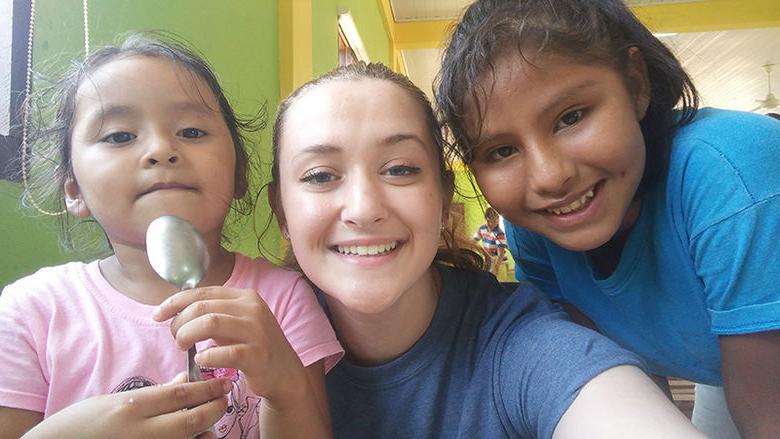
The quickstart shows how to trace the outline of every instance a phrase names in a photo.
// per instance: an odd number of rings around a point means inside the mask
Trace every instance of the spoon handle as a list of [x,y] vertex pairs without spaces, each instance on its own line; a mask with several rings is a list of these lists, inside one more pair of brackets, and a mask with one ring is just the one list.
[[188,349],[187,354],[187,370],[188,376],[187,381],[189,382],[202,381],[203,379],[200,368],[196,363],[194,358],[197,353],[196,345],[194,345]]
[[[202,381],[203,379],[199,366],[195,362],[194,358],[197,353],[197,349],[195,344],[188,349],[187,354],[187,381],[189,382]],[[214,432],[214,428],[212,427],[206,431]],[[193,437],[187,439],[197,439],[194,435]]]

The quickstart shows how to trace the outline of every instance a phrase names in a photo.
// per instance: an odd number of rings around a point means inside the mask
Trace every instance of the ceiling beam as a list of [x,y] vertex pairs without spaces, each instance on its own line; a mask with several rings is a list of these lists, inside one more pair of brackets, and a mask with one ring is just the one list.
[[394,71],[406,74],[406,67],[401,54],[401,49],[397,48],[396,38],[396,27],[397,23],[395,22],[391,5],[389,0],[377,0],[379,7],[382,16],[386,31],[389,37],[389,52],[390,66]]
[[399,22],[395,23],[395,31],[396,45],[399,49],[436,48],[443,46],[449,36],[450,28],[456,24],[456,20],[433,20],[427,21]]
[[[639,19],[654,32],[699,32],[753,28],[780,27],[780,0],[706,0],[700,2],[667,4],[637,7],[631,8]],[[388,0],[378,0],[382,6],[385,13],[387,27],[395,50],[442,47],[446,42],[450,28],[456,20],[441,20],[402,22],[397,22],[392,19],[392,10]]]
[[780,26],[780,1],[774,0],[710,0],[699,2],[637,7],[632,9],[639,19],[654,32],[700,32],[755,28],[775,27]]

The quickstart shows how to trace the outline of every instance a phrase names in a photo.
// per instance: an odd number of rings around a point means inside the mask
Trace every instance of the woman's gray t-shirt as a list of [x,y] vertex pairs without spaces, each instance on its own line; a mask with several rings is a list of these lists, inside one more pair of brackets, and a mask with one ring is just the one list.
[[491,274],[441,267],[442,292],[433,320],[422,338],[406,353],[389,363],[374,367],[360,367],[343,359],[326,377],[334,435],[337,439],[366,438],[377,439],[428,438],[550,438],[560,418],[573,401],[582,386],[604,370],[623,364],[642,366],[640,360],[602,335],[572,323],[558,306],[550,303],[533,285],[523,285],[513,291],[506,290]]

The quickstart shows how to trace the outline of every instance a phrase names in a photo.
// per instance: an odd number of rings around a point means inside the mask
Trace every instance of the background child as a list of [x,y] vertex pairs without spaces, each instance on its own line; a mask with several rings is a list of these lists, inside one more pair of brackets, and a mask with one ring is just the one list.
[[302,86],[281,104],[274,129],[271,202],[300,267],[317,288],[348,356],[326,377],[335,438],[475,438],[532,437],[581,438],[702,437],[637,367],[636,359],[606,338],[570,322],[533,287],[526,285],[514,294],[504,290],[493,276],[477,269],[482,264],[477,254],[452,247],[438,248],[443,227],[454,188],[453,175],[445,165],[441,131],[426,96],[406,78],[379,64],[358,63],[336,70]]
[[485,211],[485,224],[481,225],[474,234],[472,239],[480,242],[481,247],[489,258],[489,271],[501,279],[498,272],[502,271],[501,276],[505,275],[507,260],[505,253],[507,246],[506,236],[500,225],[498,213],[492,207],[488,207]]
[[777,437],[780,427],[780,305],[780,250],[776,238],[780,208],[780,125],[761,115],[709,109],[698,110],[694,85],[672,53],[639,22],[620,0],[513,0],[483,0],[471,5],[453,34],[442,63],[437,100],[463,155],[488,202],[512,223],[506,226],[511,253],[522,261],[517,278],[534,282],[552,298],[566,303],[573,316],[590,318],[597,328],[623,346],[640,354],[656,375],[681,377],[698,383],[693,422],[712,438],[739,437],[728,410],[745,438]]
[[[63,80],[61,100],[52,129],[61,162],[54,177],[70,214],[82,219],[92,218],[103,228],[114,254],[98,261],[45,268],[6,287],[0,297],[0,366],[5,372],[0,379],[0,421],[3,437],[17,437],[37,424],[30,436],[48,437],[182,437],[202,431],[224,414],[216,429],[217,437],[295,437],[326,437],[330,436],[323,376],[339,357],[340,347],[310,288],[299,274],[282,270],[262,259],[252,260],[221,247],[226,216],[236,201],[251,205],[254,196],[249,189],[248,160],[242,136],[242,124],[235,116],[212,71],[204,61],[176,41],[136,36],[130,38],[120,47],[107,47],[94,53]],[[161,215],[174,215],[190,221],[204,237],[210,255],[210,268],[199,288],[181,292],[158,277],[149,265],[145,249],[145,232],[150,222]],[[169,381],[186,366],[184,351],[195,342],[200,344],[196,361],[201,367],[217,368],[230,378],[213,384],[197,383],[145,388]],[[222,397],[224,384],[230,391],[226,413]]]

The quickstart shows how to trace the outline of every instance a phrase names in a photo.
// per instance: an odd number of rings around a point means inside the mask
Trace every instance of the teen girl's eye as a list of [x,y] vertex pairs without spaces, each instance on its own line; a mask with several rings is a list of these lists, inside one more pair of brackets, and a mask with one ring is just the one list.
[[110,134],[109,134],[101,139],[101,142],[112,144],[121,144],[129,142],[135,139],[137,136],[133,134],[126,132],[115,132]]
[[388,168],[384,173],[387,175],[395,177],[401,177],[413,175],[418,174],[421,168],[407,165],[396,165]]
[[491,161],[499,161],[507,158],[515,154],[517,150],[515,147],[508,145],[504,145],[493,149],[489,152],[488,156]]
[[332,181],[336,180],[336,176],[329,172],[321,170],[313,170],[305,173],[303,177],[298,181],[315,185],[320,185],[328,183]]
[[198,138],[202,137],[206,135],[206,132],[197,128],[184,128],[186,129],[181,130],[179,135],[180,135],[185,138],[195,139]]
[[576,124],[582,119],[584,112],[582,109],[568,112],[563,115],[556,124],[555,131],[563,129]]

